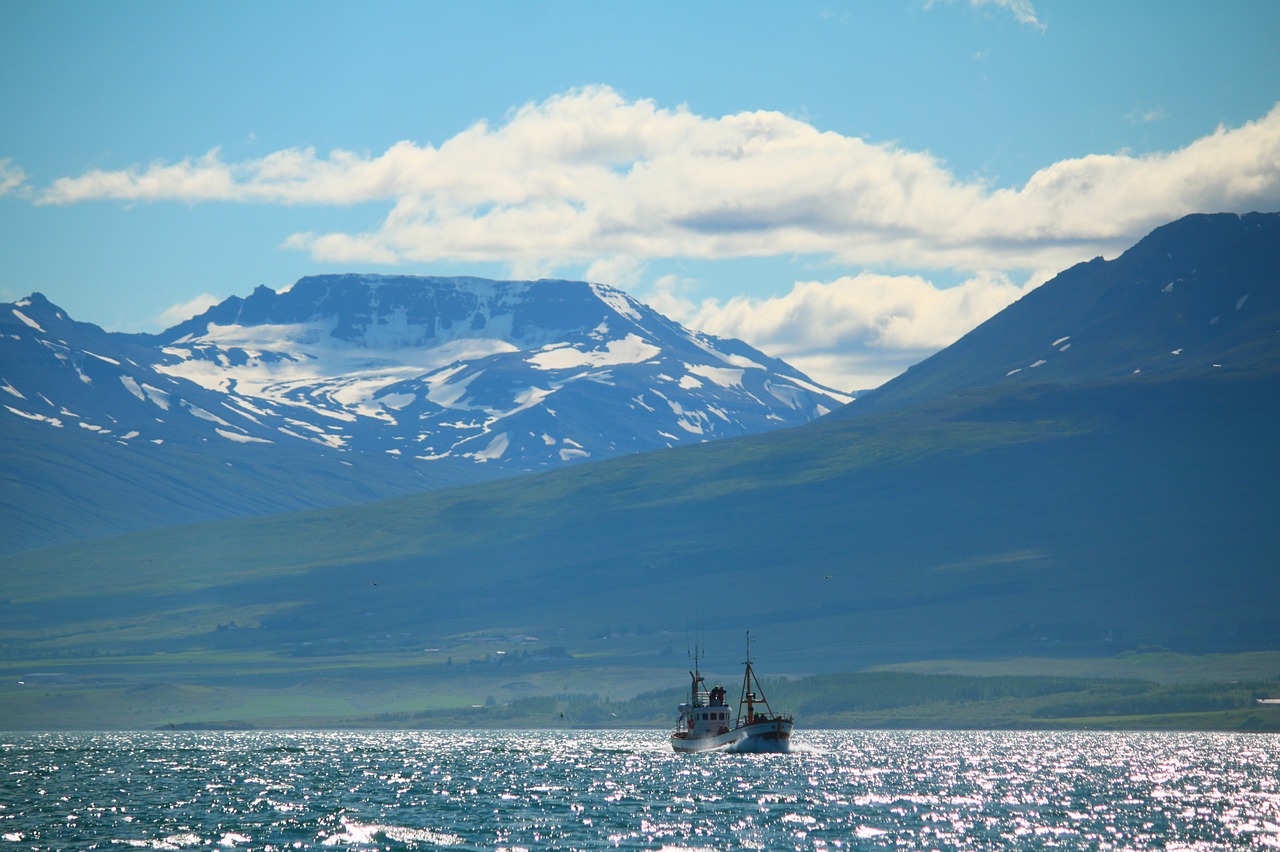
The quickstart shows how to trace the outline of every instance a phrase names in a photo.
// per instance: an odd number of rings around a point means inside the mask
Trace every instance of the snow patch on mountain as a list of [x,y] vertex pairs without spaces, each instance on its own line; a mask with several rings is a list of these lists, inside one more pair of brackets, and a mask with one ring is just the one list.
[[150,402],[163,410],[168,411],[170,407],[170,394],[166,391],[154,387],[145,383],[141,385]]
[[231,428],[231,424],[219,417],[189,402],[182,400],[180,402],[182,407],[194,416],[207,421]]
[[803,403],[803,396],[800,390],[792,385],[785,385],[773,382],[766,382],[765,388],[775,399],[792,409],[798,409]]
[[4,408],[10,412],[20,417],[30,420],[44,422],[54,427],[63,428],[63,423],[60,419],[16,409],[6,404]]
[[659,354],[660,348],[645,341],[635,334],[630,332],[624,339],[609,341],[603,350],[584,351],[569,344],[557,344],[543,348],[527,361],[540,369],[547,370],[559,370],[641,363]]
[[631,301],[624,293],[608,286],[594,283],[589,285],[593,293],[612,310],[621,316],[636,322],[641,321],[642,317]]
[[120,366],[121,362],[115,359],[106,356],[100,355],[85,349],[85,354],[86,354],[99,360],[114,366]]
[[391,392],[375,398],[374,402],[384,407],[397,410],[402,409],[416,401],[417,397],[414,393],[401,393]]
[[454,378],[468,369],[466,364],[458,364],[423,378],[427,386],[426,396],[431,403],[442,408],[450,408],[468,410],[472,408],[463,401],[469,385],[481,376],[483,371],[475,371],[461,376],[454,382]]
[[509,437],[507,432],[496,434],[484,449],[467,455],[475,460],[481,462],[485,462],[494,461],[501,458],[505,453],[510,445]]
[[689,373],[706,379],[724,388],[741,388],[744,369],[726,368],[703,364],[690,364],[686,363],[685,366]]
[[31,328],[42,333],[45,331],[40,325],[15,307],[14,307],[11,312],[22,322]]
[[239,443],[272,443],[271,441],[239,432],[234,432],[227,429],[220,428],[216,428],[215,432],[223,438]]

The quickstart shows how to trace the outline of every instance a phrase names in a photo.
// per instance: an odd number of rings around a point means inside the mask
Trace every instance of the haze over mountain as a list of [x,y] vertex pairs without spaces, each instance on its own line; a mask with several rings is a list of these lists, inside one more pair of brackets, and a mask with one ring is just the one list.
[[0,308],[0,428],[5,436],[4,548],[13,549],[127,530],[360,501],[809,422],[851,399],[744,344],[687,330],[610,286],[563,281],[521,281],[369,275],[329,275],[304,278],[282,293],[261,286],[245,299],[234,297],[158,335],[118,335],[71,319],[39,293]]

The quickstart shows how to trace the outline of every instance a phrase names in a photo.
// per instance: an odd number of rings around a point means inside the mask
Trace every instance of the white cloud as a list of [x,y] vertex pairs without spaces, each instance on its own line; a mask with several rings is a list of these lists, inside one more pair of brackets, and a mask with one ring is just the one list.
[[205,292],[185,302],[173,305],[164,310],[157,318],[157,323],[163,328],[168,328],[178,324],[199,314],[222,301],[224,299]]
[[628,291],[634,290],[640,285],[645,266],[643,262],[635,258],[626,256],[598,258],[588,266],[584,276],[588,281],[607,284]]
[[295,233],[283,244],[329,262],[495,261],[537,269],[677,257],[702,258],[820,254],[862,267],[945,268],[958,270],[1056,268],[1126,246],[1155,226],[1190,212],[1280,208],[1280,105],[1254,123],[1219,130],[1177,151],[1140,156],[1101,154],[1049,164],[1018,188],[961,180],[929,154],[833,133],[776,112],[748,112],[713,118],[624,98],[608,87],[589,87],[524,106],[494,127],[478,123],[436,147],[403,141],[377,156],[338,151],[320,157],[313,149],[292,149],[237,163],[225,163],[216,149],[197,159],[61,178],[39,194],[42,204],[68,204],[96,199],[213,201],[336,205],[385,200],[391,208],[379,227],[364,233]]
[[[226,163],[217,149],[197,158],[63,178],[34,195],[40,204],[73,204],[97,199],[321,205],[385,201],[389,210],[380,225],[365,232],[295,232],[282,245],[329,263],[500,262],[517,278],[550,277],[567,268],[585,269],[588,279],[637,288],[649,261],[666,258],[823,257],[860,269],[948,270],[970,279],[956,288],[936,288],[921,276],[865,273],[825,283],[801,282],[783,297],[695,303],[677,279],[661,279],[646,298],[655,308],[694,327],[746,340],[842,390],[870,387],[948,343],[1026,291],[997,270],[1061,270],[1081,260],[1122,250],[1153,228],[1191,212],[1280,210],[1280,105],[1243,127],[1222,127],[1180,149],[1145,155],[1099,154],[1047,164],[1019,187],[959,178],[930,154],[834,133],[776,112],[746,112],[713,118],[624,97],[606,86],[567,92],[513,111],[499,124],[478,123],[437,146],[399,141],[380,155],[292,148],[257,159]],[[0,164],[0,186],[11,192],[26,176],[6,161]],[[207,294],[166,314],[184,319],[216,300]],[[1030,3],[1002,2],[1020,21],[1039,24]]]
[[797,282],[786,295],[762,299],[739,297],[725,301],[705,300],[698,304],[682,295],[683,284],[669,277],[659,280],[646,301],[659,310],[689,326],[721,336],[739,338],[802,369],[816,379],[840,390],[861,390],[877,386],[910,365],[948,345],[1041,283],[1039,277],[1019,286],[1000,273],[981,273],[952,288],[940,288],[920,277],[865,273],[828,282]]
[[972,6],[976,7],[990,5],[998,7],[1010,12],[1019,23],[1044,31],[1047,27],[1039,20],[1033,5],[1029,0],[971,0]]
[[1161,106],[1155,106],[1153,107],[1137,107],[1130,111],[1125,117],[1130,124],[1135,124],[1152,123],[1162,121],[1167,118],[1167,111]]
[[22,169],[12,164],[11,158],[0,159],[0,198],[16,190],[26,182],[26,174]]
[[[985,6],[993,6],[1009,12],[1018,22],[1042,32],[1048,28],[1039,19],[1035,10],[1030,0],[969,0],[969,5],[974,9]],[[923,7],[927,10],[936,6],[942,0],[925,0]]]

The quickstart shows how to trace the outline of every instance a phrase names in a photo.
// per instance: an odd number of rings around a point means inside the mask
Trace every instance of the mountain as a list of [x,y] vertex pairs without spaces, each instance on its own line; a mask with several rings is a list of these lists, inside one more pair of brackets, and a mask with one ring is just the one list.
[[1097,258],[1067,270],[984,323],[956,342],[875,390],[859,396],[857,403],[832,416],[849,417],[904,407],[968,388],[1015,389],[1032,384],[1080,385],[1107,380],[1274,367],[1280,355],[1280,214],[1195,214],[1158,228],[1112,262]]
[[149,527],[351,503],[808,422],[849,400],[744,344],[687,330],[614,288],[581,282],[359,275],[305,277],[282,293],[261,286],[247,298],[234,297],[158,335],[119,335],[73,320],[39,293],[0,309],[0,429],[5,437],[4,541],[8,550]]
[[[738,670],[744,630],[753,630],[755,653],[771,674],[849,671],[871,666],[977,660],[1029,670],[1052,665],[1153,665],[1154,653],[1194,655],[1202,668],[1225,655],[1248,655],[1266,665],[1280,659],[1280,577],[1273,568],[1280,549],[1280,373],[1276,217],[1193,217],[1144,239],[1142,252],[1078,267],[1047,283],[937,358],[884,388],[898,396],[864,409],[861,402],[804,426],[351,507],[135,534],[0,558],[5,583],[0,668],[14,674],[55,670],[84,680],[65,687],[68,708],[98,686],[134,706],[125,723],[167,719],[174,683],[190,687],[195,714],[216,694],[231,718],[247,718],[244,694],[264,696],[254,719],[301,695],[383,695],[359,706],[404,709],[423,696],[466,704],[532,694],[638,690],[637,683],[680,683],[684,661],[670,656],[693,635],[712,651],[702,669],[716,677]],[[1161,300],[1180,289],[1197,312],[1165,313]],[[1170,266],[1162,241],[1172,232],[1174,243],[1200,247]],[[0,709],[23,706],[0,682]],[[1036,368],[1039,347],[1069,334]]]

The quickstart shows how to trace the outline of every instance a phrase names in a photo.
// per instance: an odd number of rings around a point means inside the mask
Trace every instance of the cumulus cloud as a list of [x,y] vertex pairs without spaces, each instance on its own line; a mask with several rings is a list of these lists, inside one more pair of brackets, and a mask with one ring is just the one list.
[[[776,299],[693,303],[669,280],[654,290],[654,307],[694,327],[747,340],[843,390],[869,387],[951,341],[1019,296],[1026,288],[994,270],[1059,270],[1086,258],[1121,251],[1154,227],[1191,212],[1280,210],[1280,106],[1240,127],[1222,127],[1178,150],[1139,155],[1104,153],[1050,163],[1017,187],[958,177],[929,153],[830,132],[778,112],[756,111],[715,117],[626,98],[607,86],[592,86],[525,105],[494,124],[480,122],[437,145],[402,140],[379,154],[294,148],[255,159],[228,162],[217,149],[192,158],[65,177],[37,192],[24,185],[25,175],[6,161],[0,164],[0,188],[20,187],[40,204],[63,205],[97,200],[244,203],[304,206],[385,202],[388,211],[378,225],[362,233],[301,231],[283,237],[283,246],[331,264],[419,264],[439,261],[505,263],[514,277],[553,277],[568,268],[625,288],[639,287],[652,260],[797,256],[830,260],[854,269],[944,271],[970,279],[957,288],[936,288],[921,276],[861,274],[825,283],[803,282]],[[1041,24],[1026,0],[989,0],[1030,26]]]
[[164,310],[157,318],[157,323],[164,328],[168,328],[178,324],[199,314],[222,301],[220,297],[205,292],[187,301],[172,305]]
[[634,290],[641,285],[645,268],[644,263],[636,258],[624,256],[620,257],[608,257],[597,259],[588,266],[585,273],[586,281],[604,282],[624,290]]
[[[1000,187],[958,178],[930,154],[834,133],[776,112],[748,112],[712,118],[642,100],[628,100],[606,86],[571,91],[515,110],[497,127],[480,122],[437,146],[401,141],[379,155],[290,149],[252,160],[226,163],[217,149],[197,158],[60,178],[38,195],[42,204],[70,204],[94,199],[214,201],[306,205],[386,201],[390,210],[379,226],[366,232],[295,233],[283,243],[325,262],[501,261],[528,269],[677,257],[700,258],[817,254],[862,267],[944,268],[961,270],[1055,268],[1129,244],[1152,227],[1193,211],[1273,209],[1280,205],[1280,107],[1241,128],[1222,128],[1180,150],[1140,156],[1105,153],[1049,164],[1021,186]],[[1033,13],[1025,3],[1005,3],[1011,9]]]
[[682,283],[670,277],[659,280],[646,302],[683,323],[720,336],[740,338],[784,360],[837,389],[849,391],[873,388],[930,354],[950,344],[1040,283],[1039,277],[1018,285],[1002,274],[987,271],[950,288],[939,288],[920,276],[865,273],[828,282],[800,281],[785,295],[767,298],[736,297],[725,301],[711,299],[696,302],[682,295]]

